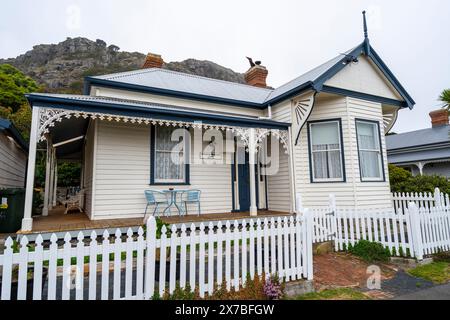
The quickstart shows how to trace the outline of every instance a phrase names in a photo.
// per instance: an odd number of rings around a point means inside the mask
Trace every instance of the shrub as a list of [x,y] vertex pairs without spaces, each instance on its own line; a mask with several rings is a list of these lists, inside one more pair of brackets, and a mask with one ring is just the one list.
[[397,167],[393,165],[389,165],[389,176],[391,188],[391,192],[434,192],[435,188],[439,188],[441,192],[450,193],[450,181],[446,177],[434,175],[430,176],[426,175],[420,176],[414,176],[408,171],[402,168]]
[[385,249],[382,244],[376,242],[372,242],[365,240],[361,240],[356,243],[352,247],[349,251],[353,254],[359,257],[368,262],[380,261],[383,262],[388,261],[390,256],[388,249]]
[[[204,300],[257,300],[278,299],[284,296],[284,285],[280,283],[279,278],[275,276],[271,277],[266,281],[264,275],[262,276],[255,275],[253,280],[251,279],[248,273],[245,287],[241,286],[236,290],[233,286],[227,291],[227,284],[224,279],[220,285],[215,284],[213,293],[211,295],[205,294]],[[193,292],[188,284],[183,290],[177,282],[176,288],[171,295],[167,290],[162,298],[165,300],[201,300],[198,289],[197,287]],[[271,286],[271,290],[267,290],[269,285]],[[159,295],[155,295],[156,298],[159,298]]]

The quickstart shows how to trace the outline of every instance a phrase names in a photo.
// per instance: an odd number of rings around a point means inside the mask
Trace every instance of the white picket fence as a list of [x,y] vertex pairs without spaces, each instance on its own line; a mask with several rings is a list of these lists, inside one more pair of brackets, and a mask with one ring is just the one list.
[[392,193],[392,199],[394,208],[396,213],[400,213],[405,211],[408,207],[408,203],[412,202],[416,204],[420,208],[427,208],[429,209],[435,207],[450,207],[450,202],[449,195],[444,193],[439,190],[439,188],[435,188],[434,194],[430,192],[420,193]]
[[[5,241],[6,249],[0,257],[0,267],[2,267],[1,290],[1,300],[18,299],[50,300],[61,299],[91,300],[100,299],[151,299],[157,292],[161,296],[167,291],[172,293],[177,285],[184,288],[188,282],[191,288],[198,288],[200,295],[211,294],[216,286],[226,282],[227,289],[245,284],[247,276],[278,274],[280,278],[288,281],[303,278],[313,279],[312,254],[312,219],[307,210],[305,215],[286,218],[243,221],[240,226],[238,221],[205,225],[201,224],[198,231],[193,224],[189,227],[183,224],[179,230],[173,225],[170,231],[163,227],[161,238],[157,239],[156,223],[153,218],[148,219],[146,235],[140,227],[136,236],[129,228],[125,237],[118,228],[113,238],[106,230],[100,240],[94,231],[87,240],[81,231],[76,241],[73,241],[68,233],[61,244],[53,233],[49,244],[45,243],[40,235],[30,247],[26,236],[22,237],[19,252],[13,252],[13,239],[9,238]],[[13,282],[13,276],[17,272],[17,282]]]
[[[345,249],[361,240],[366,240],[380,243],[389,250],[392,255],[401,256],[410,256],[422,260],[423,256],[441,251],[450,251],[450,208],[447,195],[436,191],[436,199],[426,202],[425,198],[414,197],[415,202],[402,203],[401,208],[371,209],[337,208],[334,195],[331,195],[328,207],[311,210],[313,223],[312,229],[313,233],[312,238],[314,243],[334,240],[334,244],[337,251]],[[435,202],[439,206],[434,206]]]

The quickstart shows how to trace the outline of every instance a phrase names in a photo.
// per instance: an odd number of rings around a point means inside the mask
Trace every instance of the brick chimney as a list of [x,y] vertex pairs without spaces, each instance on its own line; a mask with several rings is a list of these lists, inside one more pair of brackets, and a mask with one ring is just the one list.
[[244,75],[244,77],[247,84],[250,85],[263,88],[267,87],[266,80],[268,74],[268,70],[264,66],[258,65],[253,65]]
[[164,62],[161,56],[161,55],[156,54],[152,53],[148,53],[144,64],[142,67],[142,69],[151,68],[161,68]]
[[439,109],[429,113],[430,119],[431,117],[432,126],[433,128],[441,126],[448,125],[449,123],[449,114],[447,110],[445,109]]

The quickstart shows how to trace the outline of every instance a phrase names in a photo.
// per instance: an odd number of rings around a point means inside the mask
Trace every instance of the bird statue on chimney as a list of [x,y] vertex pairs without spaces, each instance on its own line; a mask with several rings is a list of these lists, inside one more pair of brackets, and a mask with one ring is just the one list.
[[250,64],[250,67],[254,67],[255,65],[259,65],[257,66],[261,65],[261,61],[255,61],[255,63],[251,57],[246,57],[248,60]]

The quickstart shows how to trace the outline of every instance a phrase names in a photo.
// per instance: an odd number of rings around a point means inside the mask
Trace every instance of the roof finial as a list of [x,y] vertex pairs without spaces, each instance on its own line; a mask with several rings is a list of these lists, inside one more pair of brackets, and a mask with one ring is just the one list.
[[363,18],[364,32],[364,37],[367,38],[368,38],[368,31],[367,26],[366,15],[366,11],[363,11],[362,14],[363,14]]
[[367,56],[371,55],[370,54],[370,44],[368,36],[367,22],[366,19],[366,11],[364,11],[362,12],[363,16],[364,34],[364,51]]

